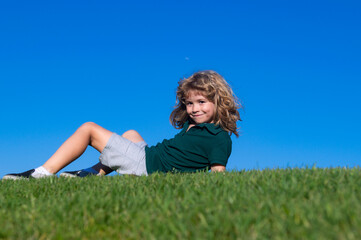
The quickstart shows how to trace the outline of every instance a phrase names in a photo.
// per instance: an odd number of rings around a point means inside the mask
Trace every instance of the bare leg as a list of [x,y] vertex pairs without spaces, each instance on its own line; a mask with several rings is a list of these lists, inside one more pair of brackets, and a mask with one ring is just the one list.
[[77,131],[61,145],[61,146],[42,166],[50,172],[54,174],[69,164],[76,159],[81,156],[86,149],[88,145],[92,146],[100,152],[102,152],[112,134],[113,133],[105,129],[94,123],[88,122],[79,127]]
[[[144,140],[139,133],[134,130],[129,130],[122,134],[122,137],[126,138],[131,141],[136,143]],[[92,166],[92,168],[99,172],[101,175],[105,175],[111,173],[113,170],[110,168],[106,166],[99,162],[99,163],[96,164]]]
[[122,138],[123,137],[135,143],[139,142],[144,141],[144,140],[138,132],[134,130],[129,130],[125,132],[122,134]]

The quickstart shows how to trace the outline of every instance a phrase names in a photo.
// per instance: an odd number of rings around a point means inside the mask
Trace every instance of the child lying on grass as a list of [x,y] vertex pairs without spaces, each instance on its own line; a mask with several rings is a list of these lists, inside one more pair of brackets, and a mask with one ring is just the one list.
[[89,122],[84,124],[69,138],[63,144],[42,166],[22,173],[7,174],[2,179],[39,178],[53,176],[63,168],[81,156],[89,145],[101,152],[99,163],[90,168],[69,172],[64,172],[59,176],[80,177],[91,175],[105,175],[115,170],[121,174],[147,175],[156,172],[192,172],[210,169],[214,171],[225,171],[226,165],[232,149],[232,142],[230,136],[233,132],[238,138],[237,121],[241,120],[238,110],[240,106],[230,87],[223,77],[213,71],[200,71],[187,78],[179,81],[176,96],[176,106],[170,116],[170,121],[175,128],[182,129],[174,138],[162,141],[155,146],[149,147],[139,133],[134,130],[127,131],[121,135],[109,131],[94,123]]

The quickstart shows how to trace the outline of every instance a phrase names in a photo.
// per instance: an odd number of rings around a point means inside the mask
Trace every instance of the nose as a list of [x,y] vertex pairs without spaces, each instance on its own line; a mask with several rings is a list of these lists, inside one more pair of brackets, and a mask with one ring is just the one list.
[[199,110],[199,105],[197,104],[193,104],[192,108],[192,112],[198,112]]

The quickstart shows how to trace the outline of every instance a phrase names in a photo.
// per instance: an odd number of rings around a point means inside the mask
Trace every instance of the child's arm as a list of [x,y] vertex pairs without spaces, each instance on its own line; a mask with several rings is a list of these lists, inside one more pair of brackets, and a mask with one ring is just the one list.
[[215,164],[211,166],[211,172],[224,172],[226,168],[225,167],[225,166],[219,164]]

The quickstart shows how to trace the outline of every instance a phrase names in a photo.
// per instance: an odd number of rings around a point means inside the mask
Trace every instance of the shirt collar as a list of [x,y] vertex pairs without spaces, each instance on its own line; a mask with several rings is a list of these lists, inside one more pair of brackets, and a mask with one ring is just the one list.
[[[197,125],[196,126],[200,128],[205,128],[211,133],[215,135],[220,132],[224,130],[219,126],[221,125],[216,125],[212,123],[202,123]],[[188,128],[190,123],[188,122],[190,121],[186,121],[184,125],[184,130],[185,132]]]
[[216,125],[212,123],[201,123],[203,124],[199,124],[196,126],[203,127],[207,128],[208,131],[215,135],[216,134],[224,130],[219,126],[221,125]]

